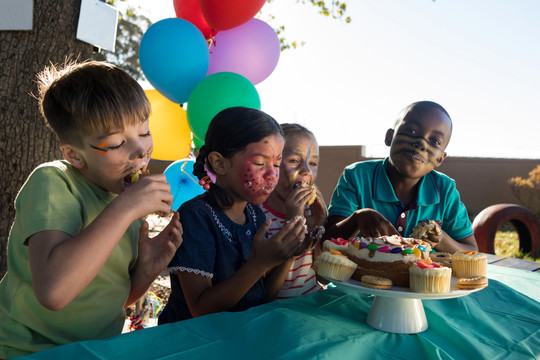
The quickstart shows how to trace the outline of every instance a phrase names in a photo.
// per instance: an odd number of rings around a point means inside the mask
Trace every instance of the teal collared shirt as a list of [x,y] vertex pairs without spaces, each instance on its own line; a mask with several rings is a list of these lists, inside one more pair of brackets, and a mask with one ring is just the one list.
[[442,229],[454,239],[459,240],[473,234],[472,226],[466,209],[460,198],[453,179],[435,170],[420,179],[417,198],[406,208],[397,197],[386,172],[389,161],[387,157],[383,160],[373,160],[354,163],[346,167],[333,193],[329,208],[329,215],[349,216],[358,209],[371,208],[376,210],[392,223],[402,236],[409,236],[413,228],[419,221],[428,220],[440,221]]

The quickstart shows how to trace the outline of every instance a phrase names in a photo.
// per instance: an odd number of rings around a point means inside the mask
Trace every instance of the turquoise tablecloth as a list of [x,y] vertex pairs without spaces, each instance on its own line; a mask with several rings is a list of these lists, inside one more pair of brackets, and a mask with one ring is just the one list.
[[489,265],[488,272],[490,279],[489,287],[461,298],[438,300],[422,300],[430,327],[424,332],[412,335],[385,333],[372,328],[365,323],[373,298],[348,288],[338,287],[314,294],[267,304],[239,313],[221,313],[181,322],[145,329],[99,341],[87,341],[61,346],[29,356],[28,359],[255,359],[482,359],[540,359],[540,274]]

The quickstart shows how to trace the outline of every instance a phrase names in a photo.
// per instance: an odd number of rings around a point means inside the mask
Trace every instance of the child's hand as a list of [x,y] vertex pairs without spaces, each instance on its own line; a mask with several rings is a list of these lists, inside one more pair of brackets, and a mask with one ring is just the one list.
[[151,239],[148,235],[148,222],[144,222],[140,230],[137,271],[142,272],[143,276],[153,279],[164,269],[165,269],[175,254],[177,249],[181,246],[183,239],[182,237],[183,231],[178,212],[175,212],[169,224],[164,228],[162,232]]
[[434,228],[426,233],[427,237],[423,238],[423,240],[429,243],[434,250],[436,246],[438,246],[442,241],[444,236],[448,236],[441,228],[438,222],[436,220],[434,223]]
[[305,207],[308,201],[313,195],[313,191],[312,187],[308,186],[299,186],[291,190],[285,201],[286,213],[286,218],[291,219],[297,216],[304,216]]
[[[324,234],[325,230],[324,226],[320,225],[317,226],[310,230],[306,236],[306,241],[305,239],[306,244],[303,250],[304,251],[299,254],[302,254],[313,250],[320,249],[321,247],[321,241]],[[316,255],[319,252],[315,251]]]
[[152,213],[157,212],[164,214],[170,214],[173,197],[170,191],[170,187],[166,180],[165,174],[155,174],[146,176],[140,179],[128,189],[119,195],[115,201],[121,201],[123,210],[133,213],[133,219],[142,218]]
[[305,219],[302,217],[295,217],[286,223],[278,233],[268,239],[264,237],[270,226],[271,222],[268,218],[254,237],[254,246],[253,257],[259,261],[266,269],[270,269],[282,263],[293,256],[301,253],[306,246],[309,246],[309,241],[303,241],[306,237]]
[[386,235],[399,235],[399,233],[394,227],[383,215],[376,211],[372,209],[362,209],[356,211],[354,215],[359,232],[366,237],[378,237]]
[[143,295],[154,280],[166,267],[169,263],[182,243],[182,226],[179,220],[179,215],[176,211],[170,222],[161,233],[151,239],[148,235],[149,224],[145,221],[141,227],[139,235],[139,247],[137,263],[134,270],[131,274],[131,287],[130,294],[126,302],[126,306],[133,303]]
[[315,200],[309,207],[309,211],[305,211],[304,215],[306,219],[306,223],[308,230],[312,230],[319,225],[323,225],[326,221],[328,213],[327,207],[323,199],[323,197],[319,189],[316,188],[317,195]]

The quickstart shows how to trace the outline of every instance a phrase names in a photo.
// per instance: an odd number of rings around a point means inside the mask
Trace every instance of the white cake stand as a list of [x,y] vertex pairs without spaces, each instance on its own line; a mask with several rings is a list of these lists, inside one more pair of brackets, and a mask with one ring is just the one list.
[[389,290],[374,289],[361,286],[359,281],[352,279],[346,282],[341,282],[329,279],[333,282],[340,285],[352,288],[362,293],[374,295],[375,297],[373,301],[366,321],[368,325],[376,329],[387,332],[394,333],[412,334],[422,332],[428,329],[428,324],[423,305],[421,300],[428,300],[456,298],[468,295],[482,289],[463,290],[457,288],[457,278],[452,276],[451,283],[451,289],[449,293],[443,294],[428,294],[412,292],[407,288],[394,286]]

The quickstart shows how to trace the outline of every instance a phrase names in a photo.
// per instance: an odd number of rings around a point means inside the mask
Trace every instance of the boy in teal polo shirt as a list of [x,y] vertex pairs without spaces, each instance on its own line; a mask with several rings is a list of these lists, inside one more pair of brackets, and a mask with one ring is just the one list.
[[441,226],[440,236],[430,233],[427,240],[435,250],[452,253],[461,250],[478,250],[466,209],[460,199],[454,180],[443,174],[434,170],[441,165],[446,156],[445,150],[451,137],[452,125],[450,117],[444,108],[437,103],[426,101],[420,101],[407,106],[399,115],[395,128],[387,131],[384,143],[390,147],[390,156],[383,160],[358,162],[346,167],[334,191],[329,208],[326,236],[348,238],[355,236],[360,233],[364,236],[376,236],[397,234],[408,237],[419,221],[434,220]]

